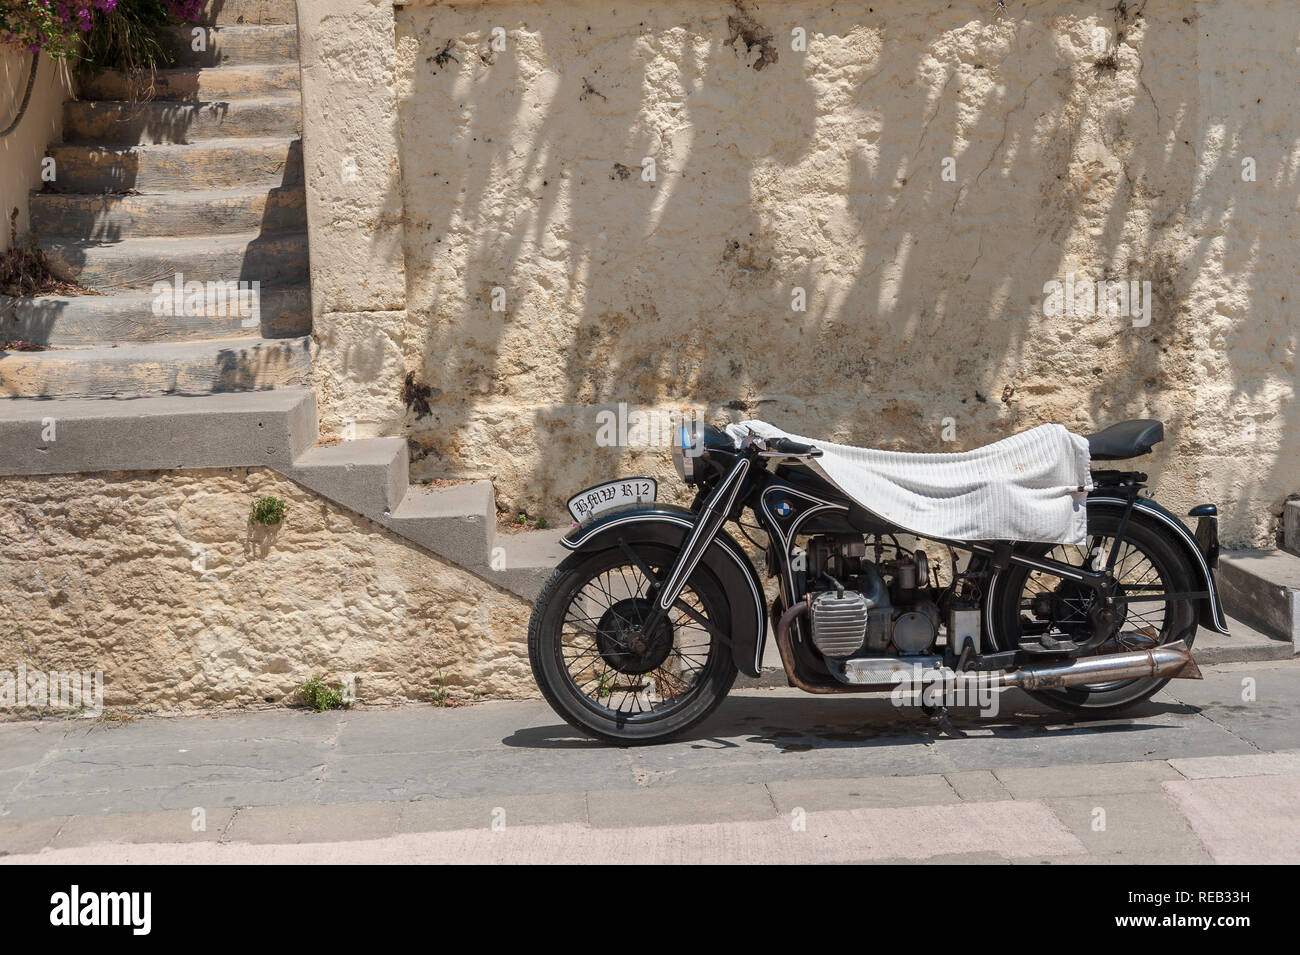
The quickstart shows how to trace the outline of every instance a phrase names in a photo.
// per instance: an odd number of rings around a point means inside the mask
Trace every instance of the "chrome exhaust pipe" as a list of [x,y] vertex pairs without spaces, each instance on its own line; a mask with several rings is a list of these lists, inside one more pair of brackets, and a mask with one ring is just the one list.
[[1029,690],[1049,689],[1121,680],[1149,678],[1175,679],[1202,679],[1202,673],[1195,662],[1185,641],[1181,640],[1146,650],[1079,658],[1062,665],[1032,665],[996,675],[998,684]]

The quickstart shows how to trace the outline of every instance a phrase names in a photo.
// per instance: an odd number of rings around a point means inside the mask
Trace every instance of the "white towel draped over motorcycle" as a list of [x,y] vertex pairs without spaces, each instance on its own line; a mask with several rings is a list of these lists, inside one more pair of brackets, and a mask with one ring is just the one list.
[[1003,540],[1085,545],[1087,529],[1086,490],[1091,488],[1089,446],[1086,439],[1057,424],[1045,424],[981,448],[959,453],[917,453],[876,450],[842,445],[793,434],[762,421],[753,420],[727,426],[727,433],[739,442],[750,430],[763,439],[783,437],[816,446],[824,454],[808,464],[866,509],[904,529],[927,536],[959,540]]

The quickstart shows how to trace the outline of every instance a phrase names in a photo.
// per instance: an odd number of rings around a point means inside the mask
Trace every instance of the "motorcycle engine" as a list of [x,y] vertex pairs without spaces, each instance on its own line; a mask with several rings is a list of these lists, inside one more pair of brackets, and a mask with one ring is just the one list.
[[874,562],[866,558],[866,540],[854,535],[823,535],[810,538],[805,549],[812,641],[824,656],[842,660],[859,654],[922,655],[931,652],[939,636],[941,615],[930,585],[928,561],[923,551],[899,552],[895,560]]

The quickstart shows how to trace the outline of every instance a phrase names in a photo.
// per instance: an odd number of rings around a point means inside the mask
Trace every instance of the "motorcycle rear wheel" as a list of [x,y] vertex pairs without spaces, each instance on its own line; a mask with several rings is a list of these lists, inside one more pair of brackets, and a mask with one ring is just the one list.
[[[1011,566],[991,583],[992,617],[996,626],[994,637],[1000,650],[1016,649],[1026,635],[1044,625],[1031,608],[1036,598],[1042,602],[1045,588],[1052,588],[1053,614],[1047,623],[1048,629],[1078,627],[1079,620],[1056,620],[1057,607],[1086,618],[1085,608],[1060,579],[1022,566]],[[1162,589],[1147,592],[1186,593],[1200,589],[1197,573],[1184,551],[1170,540],[1163,529],[1135,515],[1126,529],[1115,571],[1122,588],[1126,581]],[[1092,653],[1120,652],[1184,640],[1190,648],[1198,627],[1198,608],[1190,599],[1125,605],[1125,617],[1117,636]],[[1150,698],[1168,683],[1168,679],[1148,678],[1027,692],[1036,699],[1064,712],[1100,716],[1119,712]],[[1121,514],[1111,508],[1093,508],[1088,514],[1089,548],[1042,545],[1033,548],[1034,556],[1048,556],[1082,566],[1099,545],[1102,553],[1108,553],[1120,524]]]
[[[562,563],[543,586],[530,619],[528,647],[532,672],[541,692],[556,713],[580,732],[619,746],[657,743],[685,732],[709,716],[725,698],[738,672],[729,646],[676,606],[670,611],[665,622],[650,635],[643,630],[652,609],[646,575],[620,548],[574,555]],[[730,632],[730,611],[724,587],[702,565],[693,572],[679,599],[723,633]],[[671,566],[676,552],[664,546],[643,543],[634,545],[641,561],[661,580]]]

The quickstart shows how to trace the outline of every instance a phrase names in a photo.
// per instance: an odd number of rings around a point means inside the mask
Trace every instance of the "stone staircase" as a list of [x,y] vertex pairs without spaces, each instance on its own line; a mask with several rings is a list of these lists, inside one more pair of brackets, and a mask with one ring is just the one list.
[[[167,37],[178,64],[157,74],[152,99],[131,104],[128,78],[109,72],[83,83],[80,100],[65,105],[64,141],[48,148],[58,170],[55,187],[31,195],[32,230],[57,275],[100,294],[0,299],[0,342],[23,339],[48,350],[0,352],[0,475],[27,475],[231,467],[268,467],[497,585],[530,600],[564,554],[558,530],[512,534],[498,530],[493,487],[488,480],[436,488],[409,485],[407,444],[404,438],[374,438],[318,446],[316,398],[308,388],[311,321],[296,18],[293,0],[211,0],[202,29],[206,49],[193,51],[191,27],[177,27]],[[157,310],[155,282],[174,284],[180,274],[185,282],[260,282],[260,323],[248,328],[247,315],[207,303],[201,309]],[[43,421],[57,420],[57,441],[42,440]]]
[[[125,410],[121,402],[92,399],[14,399],[0,403],[0,475],[27,475],[231,467],[264,467],[277,471],[313,491],[372,520],[416,544],[494,584],[531,601],[566,551],[558,542],[563,530],[506,533],[498,528],[492,483],[484,480],[437,488],[409,485],[407,444],[404,438],[374,438],[319,445],[315,393],[301,388],[280,390],[201,396],[156,396],[134,399]],[[57,421],[56,441],[43,439],[43,422],[53,415]]]
[[1289,501],[1285,503],[1283,547],[1279,549],[1257,549],[1226,551],[1221,556],[1218,577],[1220,593],[1226,612],[1245,621],[1275,639],[1292,641],[1293,652],[1300,653],[1300,501]]
[[[152,99],[132,104],[129,77],[111,70],[82,83],[79,100],[65,105],[63,142],[49,146],[57,177],[51,187],[31,195],[32,231],[57,275],[101,294],[0,299],[0,341],[22,340],[46,346],[46,351],[0,352],[0,397],[92,397],[187,394],[269,389],[306,384],[310,371],[308,340],[311,324],[296,22],[293,0],[212,0],[202,27],[175,27],[165,40],[177,57],[176,67],[158,72]],[[181,307],[159,307],[154,283],[215,283],[260,283],[257,312],[210,290],[202,300],[181,296]],[[193,51],[194,30],[201,30],[205,50]]]

